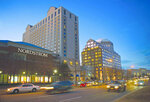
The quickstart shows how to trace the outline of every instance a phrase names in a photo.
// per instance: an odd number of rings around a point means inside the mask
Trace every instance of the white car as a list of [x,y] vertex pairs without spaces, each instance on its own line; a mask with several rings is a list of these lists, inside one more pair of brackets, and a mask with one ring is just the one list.
[[140,80],[138,82],[137,80],[134,84],[137,86],[144,86],[145,85],[144,81]]
[[27,84],[23,84],[16,87],[12,87],[7,89],[7,92],[10,93],[15,93],[16,94],[20,92],[35,92],[39,90],[40,90],[40,86],[36,86],[32,84],[26,83]]

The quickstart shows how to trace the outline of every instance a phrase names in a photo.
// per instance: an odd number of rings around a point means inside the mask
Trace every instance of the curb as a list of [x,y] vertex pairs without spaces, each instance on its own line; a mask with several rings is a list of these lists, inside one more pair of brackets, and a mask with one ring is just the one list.
[[[135,92],[143,89],[143,88],[139,89],[138,89],[130,92],[124,95],[119,98],[118,98],[111,102],[115,102],[118,101],[131,94]],[[146,86],[144,88],[148,87],[150,86]]]
[[0,90],[0,95],[2,95],[6,93],[6,90]]

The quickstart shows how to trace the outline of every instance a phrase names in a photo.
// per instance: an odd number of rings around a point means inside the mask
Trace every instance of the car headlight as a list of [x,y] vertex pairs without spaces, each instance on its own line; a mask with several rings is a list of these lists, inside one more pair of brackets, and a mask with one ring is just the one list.
[[119,88],[119,86],[115,86],[115,89]]
[[143,83],[140,83],[140,85],[143,85]]
[[105,87],[110,88],[110,85],[108,85]]
[[7,91],[10,91],[10,89],[7,89]]

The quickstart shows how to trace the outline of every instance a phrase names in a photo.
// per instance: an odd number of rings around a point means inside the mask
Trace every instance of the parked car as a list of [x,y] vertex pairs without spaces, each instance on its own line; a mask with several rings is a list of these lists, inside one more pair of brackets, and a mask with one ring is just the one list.
[[103,84],[103,81],[94,81],[92,85],[94,86],[98,86]]
[[118,81],[126,86],[127,85],[127,81],[125,80],[118,80]]
[[108,91],[113,90],[119,92],[127,90],[126,89],[126,85],[125,84],[118,81],[113,81],[112,83],[107,85],[106,88],[107,86],[107,91],[110,92]]
[[112,79],[111,81],[105,81],[104,84],[107,85],[111,83],[113,83]]
[[87,83],[85,82],[84,82],[80,84],[80,87],[86,87]]
[[40,90],[40,86],[36,86],[36,85],[29,83],[25,83],[27,84],[22,84],[18,86],[9,88],[7,89],[7,93],[12,93],[16,94],[20,92],[35,92],[39,90]]
[[60,92],[70,91],[73,87],[72,85],[74,84],[70,81],[58,81],[60,82],[55,82],[50,85],[50,89],[49,89],[45,92],[49,94],[54,94]]
[[144,86],[145,84],[145,82],[141,80],[139,80],[135,82],[134,85],[139,86]]
[[90,81],[88,82],[86,82],[86,86],[89,87],[87,86],[92,86],[94,84]]

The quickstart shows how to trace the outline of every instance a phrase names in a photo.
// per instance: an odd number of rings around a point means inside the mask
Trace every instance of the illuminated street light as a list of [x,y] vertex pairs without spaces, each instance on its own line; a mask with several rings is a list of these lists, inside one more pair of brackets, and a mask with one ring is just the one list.
[[57,70],[54,70],[54,73],[57,73]]
[[24,75],[26,72],[23,72]]
[[3,71],[0,71],[0,75],[2,72]]
[[134,65],[131,65],[130,68],[134,68]]
[[39,73],[34,73],[37,75]]

